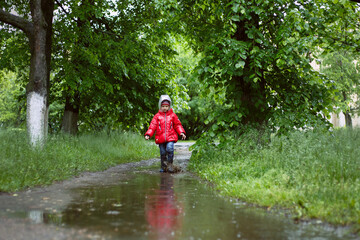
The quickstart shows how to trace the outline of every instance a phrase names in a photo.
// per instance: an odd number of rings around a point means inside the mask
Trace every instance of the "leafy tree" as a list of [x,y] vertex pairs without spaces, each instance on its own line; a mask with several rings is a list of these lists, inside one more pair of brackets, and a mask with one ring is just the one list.
[[[165,93],[172,95],[174,99],[180,103],[183,89],[178,87],[175,81],[177,73],[177,63],[173,57],[176,53],[173,48],[173,41],[167,30],[167,24],[162,20],[163,16],[153,1],[121,1],[123,2],[82,0],[83,1],[56,1],[54,10],[55,16],[53,26],[54,37],[50,100],[50,126],[53,131],[58,131],[60,122],[65,132],[76,133],[78,124],[82,130],[98,130],[106,127],[115,128],[119,127],[137,129],[147,124],[149,116],[156,110],[158,96]],[[24,56],[19,61],[11,66],[25,66],[29,64],[23,47],[8,44],[1,50],[10,54],[1,59],[6,62],[13,56]],[[2,7],[9,11],[14,8],[24,16],[29,16],[30,7],[26,3],[8,0]],[[0,34],[9,36],[20,43],[25,40],[25,35],[19,34],[6,26]],[[64,110],[63,114],[59,114],[59,110],[63,106]]]
[[[197,121],[205,122],[210,125],[192,130],[195,135],[209,128],[211,137],[217,135],[224,140],[230,132],[240,130],[242,125],[259,126],[270,126],[284,132],[295,127],[313,126],[320,120],[326,122],[324,117],[331,108],[332,84],[311,68],[310,64],[316,47],[327,50],[346,46],[354,51],[358,37],[356,23],[358,16],[356,6],[348,1],[326,1],[319,0],[300,2],[285,0],[268,1],[218,0],[182,1],[131,1],[83,0],[73,1],[63,0],[55,3],[54,36],[51,87],[51,101],[54,109],[65,108],[62,121],[59,114],[50,115],[56,124],[62,122],[63,131],[75,133],[78,125],[82,130],[102,129],[106,127],[138,128],[145,125],[155,108],[158,96],[165,93],[171,94],[181,108],[187,104],[180,100],[188,98],[185,85],[192,79],[188,85],[192,107],[200,107],[201,118],[190,120],[189,125],[199,125]],[[1,21],[10,17],[12,25],[21,29],[28,35],[31,28],[26,28],[34,19],[28,20],[33,5],[14,0],[7,0],[1,4]],[[201,59],[196,69],[192,69],[187,62],[174,59],[176,42],[171,35],[182,35]],[[14,42],[24,38],[24,34],[15,35],[13,30],[4,28],[1,32],[2,36],[9,35]],[[23,18],[8,13],[14,8]],[[183,70],[183,66],[192,71],[193,75]],[[23,22],[18,26],[15,19]],[[195,90],[197,84],[202,91]],[[339,29],[345,29],[341,36]],[[211,111],[206,110],[207,106],[212,107]],[[187,117],[195,114],[187,112]]]
[[[333,81],[334,87],[332,92],[334,101],[333,105],[339,108],[337,109],[343,112],[345,116],[346,126],[351,127],[352,125],[350,105],[354,104],[352,99],[354,95],[358,94],[357,85],[358,85],[356,65],[353,62],[359,51],[359,42],[360,38],[358,24],[359,14],[358,10],[359,4],[352,3],[360,1],[321,1],[321,8],[319,8],[319,12],[322,16],[321,28],[318,32],[318,36],[316,43],[321,49],[321,51],[314,51],[314,58],[320,59],[321,63],[321,71]],[[320,56],[317,56],[316,52],[320,52]]]
[[[114,3],[110,1],[96,1],[96,5],[90,0],[84,0],[79,3],[69,1],[62,4],[54,27],[59,32],[55,63],[60,70],[55,77],[64,90],[58,101],[65,97],[65,110],[63,123],[63,131],[76,133],[78,119],[81,130],[98,130],[107,127],[114,128],[118,127],[136,129],[148,122],[149,113],[156,109],[158,96],[165,93],[176,95],[181,93],[172,87],[172,82],[175,78],[177,64],[173,57],[176,53],[173,48],[173,42],[166,30],[166,25],[160,21],[161,15],[156,9],[153,1],[125,1]],[[73,116],[77,119],[66,120],[67,115]],[[69,122],[74,123],[67,128],[64,123]]]
[[[355,6],[347,1],[338,4],[334,1],[308,1],[302,2],[282,0],[270,1],[251,1],[235,0],[230,2],[218,0],[203,0],[195,3],[186,1],[177,1],[173,4],[168,2],[163,6],[175,18],[187,15],[181,28],[196,51],[203,51],[203,57],[196,71],[201,82],[203,91],[207,94],[214,90],[215,96],[225,94],[225,102],[222,98],[217,102],[222,104],[222,108],[211,110],[208,116],[208,122],[213,125],[209,133],[210,137],[217,136],[222,140],[228,139],[231,131],[243,131],[241,126],[271,126],[280,133],[296,128],[317,126],[319,121],[326,125],[326,117],[332,108],[331,96],[333,89],[333,84],[321,75],[314,71],[310,65],[314,49],[319,46],[326,48],[339,48],[345,44],[337,29],[339,21],[343,21],[349,23],[349,29],[354,29],[358,16]],[[354,43],[357,37],[353,36],[350,43]],[[338,20],[339,16],[343,16],[343,20]]]
[[355,101],[354,96],[360,96],[360,90],[359,86],[360,82],[360,77],[358,65],[356,57],[348,52],[343,51],[341,52],[335,52],[325,55],[321,63],[321,71],[330,79],[335,82],[336,87],[336,91],[334,97],[335,105],[344,113],[346,126],[351,128],[352,124],[351,113],[354,113],[354,107],[352,108],[350,107],[355,105]]

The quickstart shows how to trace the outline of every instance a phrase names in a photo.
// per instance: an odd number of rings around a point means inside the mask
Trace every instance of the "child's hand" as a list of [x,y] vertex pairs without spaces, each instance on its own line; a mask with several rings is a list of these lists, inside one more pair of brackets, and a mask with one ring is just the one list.
[[183,133],[180,134],[180,135],[183,141],[184,140],[186,139],[186,135]]
[[150,137],[147,135],[145,137],[146,140],[149,140]]

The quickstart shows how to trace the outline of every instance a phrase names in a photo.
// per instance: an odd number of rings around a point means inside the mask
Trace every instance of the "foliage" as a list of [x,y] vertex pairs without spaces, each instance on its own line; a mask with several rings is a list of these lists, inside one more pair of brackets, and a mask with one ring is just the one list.
[[309,132],[299,131],[293,132],[286,137],[273,137],[269,145],[259,144],[259,137],[264,136],[262,133],[249,131],[230,144],[219,147],[209,145],[194,151],[190,163],[189,168],[203,178],[215,184],[222,194],[239,198],[244,201],[270,207],[280,206],[292,209],[294,218],[319,218],[333,223],[348,224],[352,223],[359,224],[360,205],[358,199],[360,194],[359,181],[360,177],[359,166],[359,147],[360,129],[349,131],[343,129],[331,132],[307,131]]
[[11,26],[4,24],[0,22],[0,51],[1,55],[0,62],[0,69],[6,69],[16,73],[19,75],[18,78],[23,78],[24,81],[28,78],[30,59],[30,53],[28,44],[28,40],[23,32],[14,30]]
[[[310,64],[314,50],[319,46],[325,49],[338,49],[346,44],[345,38],[349,40],[354,51],[358,35],[350,36],[351,32],[357,33],[356,24],[359,14],[354,4],[344,1],[340,3],[333,1],[298,2],[282,0],[272,1],[248,1],[236,0],[232,1],[210,0],[203,0],[195,3],[186,1],[167,1],[162,5],[163,11],[168,11],[170,16],[179,21],[182,16],[186,16],[179,31],[183,33],[192,32],[186,38],[195,50],[203,53],[196,71],[201,82],[200,87],[204,96],[214,92],[215,97],[225,95],[225,101],[221,96],[215,105],[223,107],[213,109],[208,115],[209,133],[215,137],[219,136],[220,140],[226,139],[227,133],[239,128],[243,124],[260,125],[264,124],[271,127],[279,133],[283,133],[294,128],[304,128],[317,127],[320,121],[329,126],[326,119],[332,109],[331,97],[334,91],[334,87],[332,83],[312,69]],[[339,23],[346,24],[347,29],[345,34],[339,32]]]
[[[0,85],[1,83],[0,92],[1,105],[0,110],[0,125],[12,127],[22,127],[25,125],[26,111],[26,83],[28,82],[30,58],[30,53],[28,45],[28,41],[24,33],[16,30],[10,26],[0,22]],[[9,3],[9,8],[21,12],[21,9],[16,8],[16,6]]]
[[[160,94],[170,94],[175,101],[176,111],[180,115],[192,136],[196,137],[205,132],[222,140],[245,124],[270,127],[279,133],[284,133],[293,128],[307,128],[319,126],[319,122],[325,123],[333,103],[332,98],[337,91],[332,82],[311,69],[310,62],[317,57],[314,50],[320,48],[327,52],[342,48],[350,52],[358,49],[359,36],[356,24],[359,14],[354,3],[347,1],[335,1],[315,0],[311,2],[297,2],[287,0],[265,1],[224,0],[176,1],[128,1],[115,2],[107,0],[95,1],[90,0],[72,1],[56,1],[54,24],[54,39],[51,86],[50,126],[52,131],[59,131],[63,113],[62,109],[69,103],[79,110],[79,127],[81,131],[124,128],[138,130],[144,129],[156,109],[157,99]],[[1,67],[11,68],[16,72],[28,65],[27,42],[22,34],[4,24],[1,30]],[[6,10],[14,10],[27,19],[29,10],[28,2],[13,0],[5,0],[0,6]],[[187,45],[193,48],[192,52],[182,52]],[[9,66],[4,65],[9,60]]]
[[314,19],[309,26],[310,29],[309,36],[313,35],[312,37],[315,41],[315,45],[321,48],[325,53],[341,51],[358,52],[359,48],[359,42],[360,38],[358,24],[359,12],[358,10],[359,4],[354,1],[341,1],[333,0],[335,1],[320,0],[315,4],[308,3],[307,7],[309,16]]
[[0,174],[0,191],[15,191],[34,186],[51,184],[55,181],[63,180],[79,174],[85,171],[101,171],[118,164],[128,162],[141,160],[158,155],[158,149],[153,144],[144,142],[143,137],[136,134],[125,132],[112,132],[109,134],[102,133],[90,134],[84,134],[77,137],[73,137],[66,135],[53,135],[49,136],[48,142],[41,151],[34,149],[25,141],[26,135],[25,131],[5,130],[0,130],[0,147],[2,150],[0,153],[0,165],[2,170]]
[[[238,127],[240,123],[263,123],[268,124],[274,128],[278,128],[279,132],[284,132],[294,127],[299,128],[316,124],[323,117],[320,113],[327,114],[330,108],[329,83],[315,72],[311,68],[308,56],[313,42],[306,34],[307,26],[306,9],[301,13],[296,4],[284,1],[264,1],[260,3],[249,3],[245,4],[241,1],[234,1],[230,6],[228,19],[232,35],[225,36],[205,49],[207,57],[203,60],[199,68],[200,77],[209,87],[224,88],[226,92],[228,108],[213,114],[212,119],[218,119],[218,127],[215,133],[220,134],[227,128],[233,129]],[[247,35],[240,38],[236,37],[239,33]],[[242,27],[245,31],[238,33]],[[250,99],[250,104],[244,103]],[[253,92],[248,96],[247,91]]]
[[62,94],[53,100],[61,101],[65,96],[70,97],[72,102],[78,104],[80,108],[79,126],[81,131],[98,130],[105,128],[128,128],[136,130],[144,126],[156,106],[158,96],[165,93],[176,96],[178,93],[176,88],[172,88],[171,83],[175,78],[176,74],[173,70],[177,65],[172,56],[176,53],[172,47],[173,43],[169,35],[165,31],[164,26],[159,20],[161,16],[154,8],[153,2],[149,1],[138,2],[126,1],[115,3],[111,1],[97,1],[96,6],[89,1],[81,1],[80,5],[75,2],[68,1],[63,3],[63,8],[67,9],[66,13],[58,8],[58,18],[55,24],[56,28],[59,33],[55,64],[60,71],[56,73],[55,80],[60,83]]
[[24,107],[25,95],[25,89],[17,82],[15,78],[15,74],[11,72],[0,71],[0,126],[5,127],[13,126],[14,127],[18,127],[24,123],[25,119],[25,111]]
[[[158,96],[165,93],[173,96],[174,100],[183,106],[184,90],[175,82],[178,68],[174,57],[176,53],[173,39],[167,31],[167,25],[153,1],[128,1],[116,2],[104,0],[100,1],[84,0],[80,1],[56,1],[54,24],[51,89],[50,102],[50,126],[52,131],[59,131],[62,119],[63,109],[58,108],[65,105],[65,100],[80,110],[79,124],[82,131],[99,130],[106,128],[125,128],[137,130],[142,129],[156,109]],[[19,33],[7,25],[1,28],[1,39],[10,39],[2,42],[2,68],[17,70],[23,66],[28,66],[28,42],[23,34]],[[29,14],[29,7],[27,2],[7,0],[0,6],[8,11],[15,11],[21,16],[27,18]],[[7,61],[16,59],[7,65]],[[16,42],[20,44],[10,44]]]
[[213,108],[215,101],[211,99],[214,96],[201,96],[201,84],[196,77],[194,73],[194,69],[198,62],[200,57],[195,55],[194,51],[186,44],[184,44],[183,40],[178,40],[177,53],[178,51],[177,60],[179,63],[180,68],[180,72],[177,78],[177,85],[182,87],[184,92],[186,92],[186,96],[184,96],[183,100],[186,104],[185,107],[179,109],[175,101],[174,107],[178,116],[182,123],[184,127],[187,134],[187,139],[196,139],[205,131],[207,127],[204,123],[208,115],[208,109]]
[[356,55],[350,53],[345,51],[340,51],[336,52],[329,53],[322,57],[321,62],[321,67],[320,71],[326,75],[330,79],[335,83],[336,87],[336,91],[334,97],[334,105],[338,107],[338,111],[347,112],[345,111],[350,111],[352,105],[354,110],[354,108],[359,108],[353,96],[360,96],[360,79],[359,68]]

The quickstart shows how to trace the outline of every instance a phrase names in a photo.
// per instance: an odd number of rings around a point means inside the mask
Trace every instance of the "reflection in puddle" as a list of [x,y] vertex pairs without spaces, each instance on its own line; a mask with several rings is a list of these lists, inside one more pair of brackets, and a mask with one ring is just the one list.
[[33,210],[28,213],[28,215],[30,220],[35,223],[43,223],[44,221],[44,215],[42,211],[37,210]]
[[181,232],[182,222],[182,209],[181,203],[177,202],[177,198],[174,189],[174,179],[171,175],[167,174],[161,174],[160,180],[160,184],[159,189],[154,189],[151,193],[146,196],[145,206],[146,218],[149,225],[151,239],[175,239],[175,233]]

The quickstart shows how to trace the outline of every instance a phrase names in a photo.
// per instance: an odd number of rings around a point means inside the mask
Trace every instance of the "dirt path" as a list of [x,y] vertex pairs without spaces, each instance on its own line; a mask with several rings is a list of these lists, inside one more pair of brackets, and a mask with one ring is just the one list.
[[[99,184],[106,186],[116,181],[126,181],[129,171],[135,171],[137,168],[148,167],[158,163],[160,167],[159,158],[132,163],[122,164],[111,168],[105,171],[92,173],[86,172],[77,177],[64,181],[56,183],[50,186],[33,188],[25,191],[9,194],[4,193],[0,194],[0,240],[10,240],[25,239],[29,240],[50,239],[106,239],[106,237],[93,232],[89,233],[86,229],[73,229],[46,224],[46,219],[43,219],[43,212],[61,213],[77,194],[72,189]],[[176,143],[175,148],[176,153],[174,163],[181,167],[182,169],[186,169],[187,163],[191,155],[187,148],[192,144],[186,143]],[[148,170],[156,172],[160,169]]]

